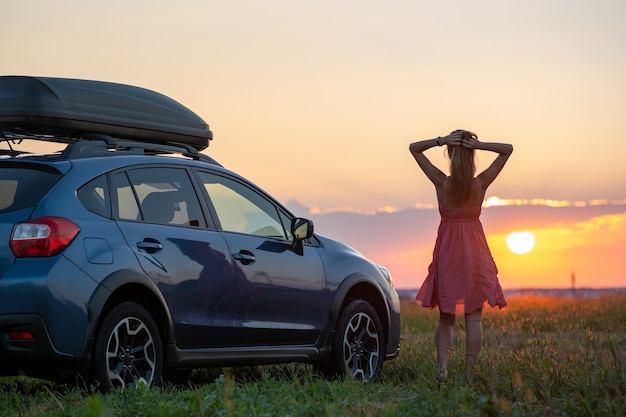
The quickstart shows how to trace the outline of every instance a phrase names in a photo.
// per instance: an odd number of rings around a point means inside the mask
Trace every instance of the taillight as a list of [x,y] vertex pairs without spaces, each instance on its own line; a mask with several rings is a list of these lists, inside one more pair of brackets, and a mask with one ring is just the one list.
[[10,243],[12,250],[16,257],[43,257],[56,255],[64,250],[73,240],[80,230],[78,226],[72,222],[66,219],[58,217],[45,217],[16,224],[13,230]]
[[8,334],[10,339],[13,340],[35,340],[34,336],[31,332],[27,331],[9,331]]

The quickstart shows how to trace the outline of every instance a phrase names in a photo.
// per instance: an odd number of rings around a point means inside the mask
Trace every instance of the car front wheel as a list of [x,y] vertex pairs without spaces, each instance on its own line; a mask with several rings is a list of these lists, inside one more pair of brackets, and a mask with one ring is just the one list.
[[377,380],[381,371],[385,353],[385,339],[383,329],[377,313],[369,303],[363,300],[353,300],[346,306],[338,320],[332,354],[331,364],[327,369],[331,371],[331,375],[341,377],[345,375],[353,379],[364,382]]
[[154,385],[159,383],[161,377],[163,358],[163,351],[160,336],[155,321],[144,307],[134,302],[123,302],[114,307],[105,317],[96,338],[96,344],[94,354],[94,371],[102,392],[137,384]]

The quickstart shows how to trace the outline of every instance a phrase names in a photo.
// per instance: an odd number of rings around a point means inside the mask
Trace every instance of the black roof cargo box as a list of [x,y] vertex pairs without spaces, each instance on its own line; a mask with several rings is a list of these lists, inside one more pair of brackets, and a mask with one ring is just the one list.
[[8,130],[21,130],[34,134],[62,134],[70,137],[86,133],[97,133],[109,135],[116,138],[156,143],[173,142],[185,143],[199,150],[205,149],[212,138],[212,133],[207,123],[192,111],[174,100],[157,92],[128,85],[106,82],[74,79],[20,76],[0,76],[0,128]]

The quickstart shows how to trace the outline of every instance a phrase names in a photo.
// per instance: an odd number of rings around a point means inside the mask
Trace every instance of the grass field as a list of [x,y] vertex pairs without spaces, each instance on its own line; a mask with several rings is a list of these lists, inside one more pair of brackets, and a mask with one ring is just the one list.
[[435,382],[435,352],[433,339],[438,313],[420,308],[408,301],[402,305],[402,352],[396,360],[385,363],[382,381],[376,384],[362,384],[349,381],[327,381],[316,376],[310,366],[299,364],[245,368],[197,370],[182,379],[166,381],[163,387],[130,389],[101,396],[94,387],[62,386],[29,378],[0,378],[0,415],[6,416],[293,416],[626,416],[626,294],[584,299],[526,296],[509,298],[510,310],[502,312],[492,308],[483,314],[484,342],[473,385],[469,386],[462,381],[465,336],[462,317],[458,321],[449,366],[450,377],[443,385]]

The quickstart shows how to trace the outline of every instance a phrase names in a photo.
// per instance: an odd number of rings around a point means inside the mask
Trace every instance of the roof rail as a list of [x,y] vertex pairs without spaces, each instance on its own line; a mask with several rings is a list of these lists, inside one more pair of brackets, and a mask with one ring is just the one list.
[[60,154],[62,159],[74,159],[98,156],[123,155],[133,154],[142,155],[177,154],[194,160],[198,160],[218,166],[223,166],[212,158],[202,153],[192,145],[178,142],[162,142],[156,143],[143,141],[119,140],[106,134],[91,132],[80,132],[78,136],[68,135],[51,135],[35,134],[19,130],[4,131],[0,128],[0,142],[7,142],[9,150],[0,150],[1,155],[15,156],[30,153],[12,149],[11,143],[20,142],[24,139],[37,140],[68,144]]
[[198,160],[216,165],[221,166],[217,161],[210,157],[201,153],[191,145],[175,142],[161,143],[141,142],[121,140],[117,140],[108,135],[96,133],[87,133],[68,145],[61,154],[61,157],[67,159],[73,159],[97,156],[119,155],[120,153],[129,154],[160,155],[158,154],[179,154],[183,156],[194,160]]
[[68,144],[60,154],[61,159],[75,159],[99,156],[126,155],[132,154],[140,155],[179,154],[187,158],[221,166],[216,160],[200,152],[193,146],[188,144],[175,142],[163,142],[159,143],[118,140],[108,135],[99,133],[81,133],[79,137],[71,137],[64,135],[59,136],[30,134],[25,132],[4,132],[0,131],[0,141],[6,141],[9,146],[9,150],[0,150],[0,155],[16,156],[30,153],[16,150],[11,147],[11,142],[25,139],[38,140]]

